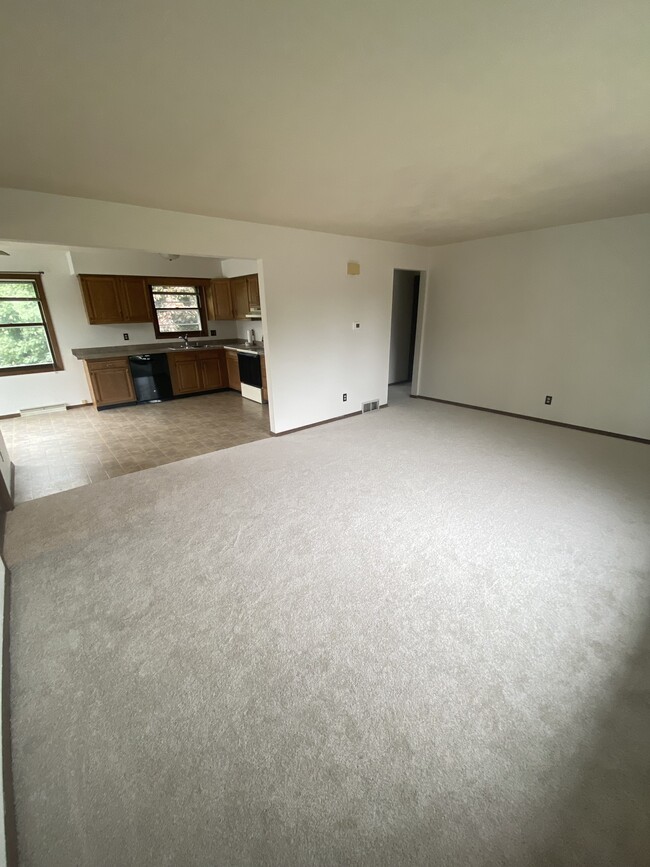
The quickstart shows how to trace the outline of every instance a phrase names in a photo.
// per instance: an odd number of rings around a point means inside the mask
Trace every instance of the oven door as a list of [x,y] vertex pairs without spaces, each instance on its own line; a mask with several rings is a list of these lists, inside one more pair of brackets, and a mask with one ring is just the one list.
[[250,353],[238,352],[238,360],[240,377],[241,383],[261,389],[262,385],[261,366],[259,355]]

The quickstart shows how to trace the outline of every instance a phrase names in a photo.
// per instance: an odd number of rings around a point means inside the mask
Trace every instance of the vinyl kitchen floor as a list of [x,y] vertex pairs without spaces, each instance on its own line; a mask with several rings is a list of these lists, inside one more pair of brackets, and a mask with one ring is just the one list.
[[181,399],[158,404],[144,404],[98,412],[92,407],[79,407],[63,412],[37,416],[1,419],[0,426],[10,457],[15,465],[15,502],[19,503],[76,487],[268,437],[269,433],[268,407],[241,398],[238,393],[230,391]]

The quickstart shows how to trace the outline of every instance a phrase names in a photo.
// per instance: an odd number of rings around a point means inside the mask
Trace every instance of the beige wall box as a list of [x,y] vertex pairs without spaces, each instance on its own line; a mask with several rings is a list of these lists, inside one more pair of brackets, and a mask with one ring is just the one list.
[[360,264],[357,262],[353,262],[351,261],[347,263],[347,274],[350,276],[358,276],[360,273]]

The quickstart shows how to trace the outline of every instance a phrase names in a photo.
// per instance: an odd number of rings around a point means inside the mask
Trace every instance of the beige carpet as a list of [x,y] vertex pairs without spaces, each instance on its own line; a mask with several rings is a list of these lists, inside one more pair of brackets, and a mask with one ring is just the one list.
[[648,479],[650,450],[642,445],[423,401],[403,400],[378,413],[129,475],[20,505],[9,518],[6,553],[13,575],[11,631],[15,795],[22,863],[41,867],[115,865],[513,865],[642,865],[650,852],[649,765]]

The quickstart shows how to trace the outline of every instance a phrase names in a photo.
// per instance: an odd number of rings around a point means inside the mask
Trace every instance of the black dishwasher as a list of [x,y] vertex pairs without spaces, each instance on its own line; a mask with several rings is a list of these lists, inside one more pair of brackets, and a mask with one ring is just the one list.
[[138,403],[151,402],[158,402],[172,399],[173,395],[166,353],[129,356],[129,363]]

